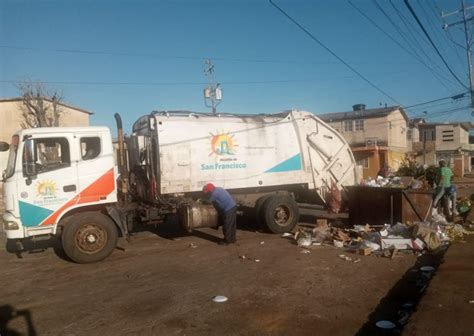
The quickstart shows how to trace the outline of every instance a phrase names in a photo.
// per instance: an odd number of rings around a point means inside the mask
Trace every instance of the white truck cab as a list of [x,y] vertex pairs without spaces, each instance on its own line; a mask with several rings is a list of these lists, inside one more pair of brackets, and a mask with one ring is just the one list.
[[[3,174],[5,202],[5,214],[3,215],[4,231],[8,239],[20,239],[45,234],[56,234],[59,224],[68,214],[72,214],[78,208],[117,202],[116,185],[116,173],[111,136],[108,127],[65,127],[63,128],[49,128],[27,129],[19,131],[12,137],[7,167]],[[89,240],[94,238],[86,235]]]

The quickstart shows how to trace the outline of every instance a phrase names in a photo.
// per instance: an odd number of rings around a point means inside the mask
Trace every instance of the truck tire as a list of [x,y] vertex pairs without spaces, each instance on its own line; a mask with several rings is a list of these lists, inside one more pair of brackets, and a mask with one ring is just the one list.
[[62,234],[62,244],[65,252],[68,257],[75,262],[80,263],[90,263],[100,261],[110,255],[116,246],[118,235],[117,227],[111,219],[99,212],[89,212],[76,215],[65,225]]
[[273,196],[274,195],[265,195],[258,199],[254,206],[255,224],[256,224],[258,229],[265,229],[264,221],[264,217],[262,209],[264,204],[266,200]]
[[264,203],[262,209],[262,219],[265,226],[271,233],[281,233],[290,232],[298,222],[299,218],[299,209],[295,201],[290,196],[284,195],[275,195],[268,198]]

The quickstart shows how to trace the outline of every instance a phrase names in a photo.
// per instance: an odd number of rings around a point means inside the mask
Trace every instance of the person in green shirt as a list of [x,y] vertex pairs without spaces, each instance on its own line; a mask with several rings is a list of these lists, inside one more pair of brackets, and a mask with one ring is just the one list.
[[457,215],[456,202],[456,187],[451,183],[453,175],[452,171],[446,164],[446,160],[439,160],[439,174],[438,178],[436,191],[437,193],[434,202],[434,207],[436,208],[439,202],[444,195],[448,195],[451,199],[452,203],[452,211],[454,215]]

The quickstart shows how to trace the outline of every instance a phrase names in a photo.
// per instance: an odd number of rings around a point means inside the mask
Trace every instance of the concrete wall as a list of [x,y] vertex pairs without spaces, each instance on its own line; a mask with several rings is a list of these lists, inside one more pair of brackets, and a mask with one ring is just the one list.
[[[455,150],[461,147],[465,148],[469,148],[469,133],[464,129],[458,125],[436,125],[436,146],[437,150],[441,151],[448,150]],[[453,141],[447,141],[446,135],[452,134]],[[445,135],[445,137],[442,136]]]
[[391,113],[387,116],[388,126],[388,146],[392,149],[401,152],[408,152],[407,135],[408,125],[401,112],[397,110],[397,111]]

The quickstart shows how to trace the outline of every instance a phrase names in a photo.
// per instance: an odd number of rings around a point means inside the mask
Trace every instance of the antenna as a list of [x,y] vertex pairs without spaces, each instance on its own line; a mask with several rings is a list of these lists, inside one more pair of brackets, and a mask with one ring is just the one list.
[[204,95],[205,105],[212,108],[212,113],[216,115],[216,107],[221,103],[222,99],[222,90],[219,83],[214,84],[213,72],[214,74],[215,67],[210,59],[206,59],[204,66],[204,72],[205,76],[209,78],[209,84],[204,90]]

